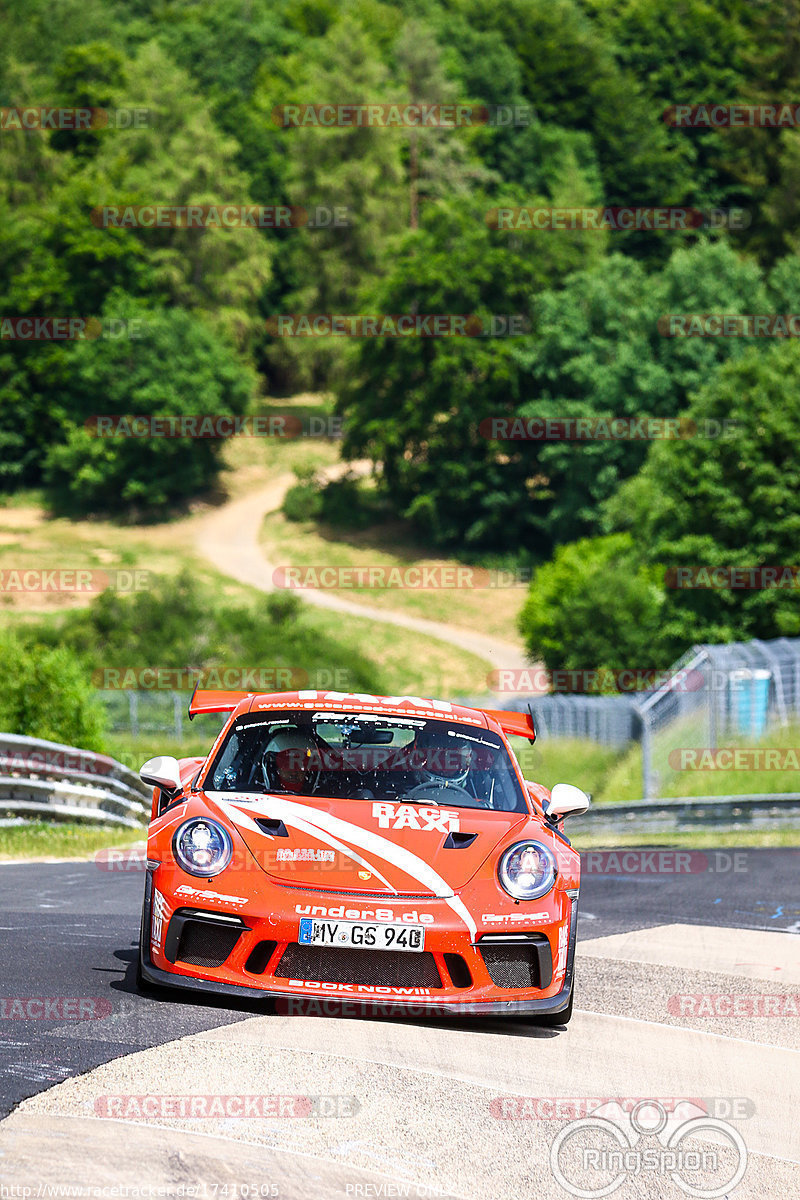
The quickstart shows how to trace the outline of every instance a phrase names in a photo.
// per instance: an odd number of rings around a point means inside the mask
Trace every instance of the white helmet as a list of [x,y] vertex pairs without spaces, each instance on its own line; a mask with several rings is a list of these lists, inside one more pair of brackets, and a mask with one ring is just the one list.
[[306,790],[306,785],[310,783],[312,774],[319,771],[319,753],[315,744],[310,736],[296,729],[286,729],[273,734],[262,755],[262,767],[265,784],[269,789],[299,793]]
[[414,764],[425,781],[435,784],[453,784],[463,787],[468,779],[472,760],[472,748],[466,740],[429,727],[420,732],[414,746],[413,758]]

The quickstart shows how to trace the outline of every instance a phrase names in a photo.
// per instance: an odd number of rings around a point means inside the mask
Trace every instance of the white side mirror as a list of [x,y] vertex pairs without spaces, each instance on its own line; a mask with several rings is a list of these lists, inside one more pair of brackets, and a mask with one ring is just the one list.
[[178,791],[182,787],[178,762],[173,756],[157,756],[144,763],[139,772],[139,777],[145,784],[163,789],[168,792]]
[[577,786],[564,783],[559,783],[554,785],[551,791],[551,797],[547,809],[547,816],[552,819],[563,819],[569,816],[581,815],[587,812],[591,803],[590,797]]

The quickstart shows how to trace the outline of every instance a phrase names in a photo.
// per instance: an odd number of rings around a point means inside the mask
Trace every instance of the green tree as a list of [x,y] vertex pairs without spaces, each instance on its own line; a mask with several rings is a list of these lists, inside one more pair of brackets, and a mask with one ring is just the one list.
[[[563,289],[548,289],[536,301],[536,334],[519,345],[522,403],[514,410],[509,403],[504,412],[524,418],[630,419],[676,417],[687,405],[689,395],[728,358],[740,355],[745,349],[742,339],[665,337],[661,331],[666,314],[768,312],[767,293],[757,267],[739,256],[721,239],[675,251],[661,273],[656,275],[619,253],[598,266],[571,276]],[[649,442],[640,439],[518,443],[510,452],[518,454],[531,473],[541,476],[545,500],[541,528],[545,546],[601,531],[600,505],[643,464]]]
[[549,669],[588,670],[600,667],[644,670],[666,666],[670,660],[659,640],[665,597],[659,568],[636,563],[631,535],[618,534],[594,539],[583,539],[557,548],[552,560],[535,570],[527,599],[519,616],[519,628],[531,661],[543,661]]
[[[744,567],[795,565],[800,531],[800,471],[795,450],[800,434],[800,347],[791,341],[764,349],[752,345],[742,357],[723,366],[693,400],[685,415],[700,429],[722,430],[722,436],[654,444],[642,470],[608,503],[611,524],[629,530],[637,546],[638,559],[667,569],[681,566]],[[696,642],[800,635],[800,614],[795,590],[783,588],[755,590],[669,589],[662,636],[676,648]]]
[[183,310],[153,312],[134,302],[110,303],[103,315],[104,322],[118,321],[123,330],[140,332],[141,337],[106,337],[77,344],[71,357],[69,375],[63,386],[61,416],[65,441],[52,445],[45,462],[45,476],[56,511],[75,513],[130,510],[156,513],[209,487],[216,478],[222,441],[207,437],[103,435],[120,425],[103,426],[96,417],[134,417],[237,416],[247,411],[254,384],[253,376],[217,334]]
[[[274,130],[286,154],[285,190],[291,204],[314,213],[320,206],[331,219],[313,230],[307,227],[291,231],[281,242],[284,288],[274,312],[319,313],[349,313],[355,311],[359,290],[382,274],[391,237],[407,224],[407,207],[402,185],[401,144],[391,131],[367,126],[320,127],[310,125]],[[270,111],[288,103],[311,106],[333,101],[360,104],[384,102],[391,89],[389,72],[371,39],[355,19],[346,16],[332,27],[328,37],[289,57],[257,98],[266,120],[273,120]],[[335,339],[276,339],[267,346],[266,358],[272,368],[301,386],[325,384],[342,356],[342,342]]]
[[[344,455],[366,454],[380,464],[383,483],[396,509],[416,522],[434,543],[474,548],[517,546],[535,528],[537,483],[522,458],[489,441],[481,422],[521,402],[520,369],[514,349],[515,337],[488,336],[364,338],[354,346],[337,404],[347,420]],[[494,320],[526,319],[529,293],[553,279],[569,265],[589,261],[602,250],[593,233],[562,240],[537,233],[509,239],[508,234],[488,227],[485,218],[490,202],[476,198],[425,205],[420,229],[408,233],[397,245],[391,272],[364,297],[362,312],[473,315],[488,332]]]
[[104,751],[104,712],[92,690],[82,661],[64,647],[44,648],[37,646],[26,648],[12,635],[3,632],[0,636],[0,651],[4,665],[5,678],[0,701],[0,727],[3,731],[59,742],[89,750]]

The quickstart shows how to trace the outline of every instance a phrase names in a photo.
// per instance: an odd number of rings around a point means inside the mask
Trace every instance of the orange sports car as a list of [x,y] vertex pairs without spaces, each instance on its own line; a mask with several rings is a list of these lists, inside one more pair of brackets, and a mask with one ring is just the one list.
[[528,714],[476,709],[424,698],[310,691],[263,695],[195,690],[188,712],[230,714],[206,759],[155,757],[139,773],[153,791],[138,974],[139,987],[182,987],[227,995],[279,998],[285,1011],[320,1011],[320,1002],[398,1013],[433,1010],[485,1015],[529,1015],[551,1026],[570,1020],[581,859],[561,830],[565,817],[587,811],[590,798],[567,783],[549,789],[524,780],[508,737],[535,738]]

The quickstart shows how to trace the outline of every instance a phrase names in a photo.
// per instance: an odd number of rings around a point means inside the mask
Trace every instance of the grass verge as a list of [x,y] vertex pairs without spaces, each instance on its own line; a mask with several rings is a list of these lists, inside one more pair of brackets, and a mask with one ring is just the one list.
[[591,794],[594,802],[603,802],[607,780],[628,752],[626,748],[611,747],[580,739],[545,738],[531,745],[520,739],[514,739],[514,749],[525,777],[551,788],[557,782],[572,783]]
[[[303,567],[378,568],[402,572],[412,566],[429,572],[432,580],[450,578],[469,582],[473,569],[448,558],[437,557],[414,540],[407,526],[397,521],[353,531],[309,521],[290,521],[280,511],[266,515],[261,532],[261,545],[268,560],[275,564]],[[481,587],[465,586],[452,587],[354,587],[330,589],[333,594],[385,611],[393,611],[450,624],[514,643],[520,642],[515,620],[527,593],[525,586]]]
[[106,848],[127,847],[146,840],[146,829],[130,830],[108,825],[101,826],[74,823],[36,822],[21,826],[0,826],[0,862],[19,859],[71,858],[84,859],[92,855],[97,850]]

